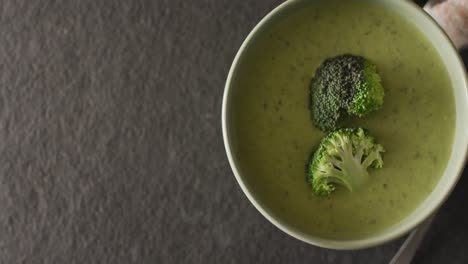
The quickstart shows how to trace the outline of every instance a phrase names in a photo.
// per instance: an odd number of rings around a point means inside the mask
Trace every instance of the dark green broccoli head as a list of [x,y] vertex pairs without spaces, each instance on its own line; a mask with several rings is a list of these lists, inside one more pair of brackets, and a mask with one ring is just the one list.
[[384,90],[381,84],[381,78],[377,73],[375,64],[363,57],[346,54],[325,60],[317,70],[311,82],[311,108],[314,122],[317,127],[324,131],[332,131],[339,127],[341,119],[347,114],[361,117],[380,108],[383,103]]
[[348,108],[348,113],[355,116],[362,117],[373,111],[380,109],[383,104],[384,90],[382,85],[380,76],[378,75],[376,65],[368,60],[364,58],[363,64],[364,66],[362,72],[361,81],[358,86],[353,87],[354,89],[352,96],[352,101]]
[[376,143],[373,137],[368,134],[367,130],[360,128],[343,128],[330,133],[322,140],[317,151],[313,155],[308,166],[308,179],[312,187],[314,193],[321,196],[329,194],[335,190],[335,184],[341,185],[352,191],[366,182],[369,178],[368,167],[379,168],[383,168],[383,160],[381,155],[384,151],[383,146]]

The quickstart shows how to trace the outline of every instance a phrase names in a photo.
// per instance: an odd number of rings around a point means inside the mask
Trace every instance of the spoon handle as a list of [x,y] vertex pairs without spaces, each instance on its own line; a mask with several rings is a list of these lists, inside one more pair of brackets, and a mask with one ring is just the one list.
[[398,251],[392,259],[389,264],[410,264],[414,256],[430,226],[433,221],[435,214],[434,214],[423,222],[419,227],[410,233],[410,234]]

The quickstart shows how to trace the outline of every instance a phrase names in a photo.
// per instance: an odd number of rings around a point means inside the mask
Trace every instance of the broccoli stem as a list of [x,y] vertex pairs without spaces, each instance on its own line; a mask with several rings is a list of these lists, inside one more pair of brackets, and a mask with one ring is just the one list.
[[367,169],[368,166],[365,166],[361,163],[363,152],[362,148],[358,148],[355,155],[353,152],[353,146],[344,142],[343,138],[340,138],[341,144],[341,148],[340,155],[343,161],[338,163],[335,163],[334,166],[339,168],[342,172],[343,178],[345,178],[348,183],[346,186],[350,191],[353,191],[355,187],[361,186],[362,184],[366,182],[369,176]]
[[384,153],[384,148],[379,144],[375,143],[374,138],[366,133],[368,132],[361,128],[352,129],[348,128],[334,131],[330,133],[322,140],[318,150],[314,154],[309,164],[309,180],[312,185],[314,192],[319,195],[326,195],[334,191],[336,184],[344,186],[350,191],[356,190],[363,185],[369,180],[370,176],[367,170],[369,167],[378,168],[382,168],[383,164],[381,153]]

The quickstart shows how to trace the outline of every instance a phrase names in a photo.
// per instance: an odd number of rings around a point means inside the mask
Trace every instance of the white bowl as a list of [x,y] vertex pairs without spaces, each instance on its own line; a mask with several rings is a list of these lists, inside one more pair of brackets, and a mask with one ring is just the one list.
[[440,55],[451,79],[456,106],[456,124],[453,148],[446,168],[439,182],[429,196],[421,203],[417,209],[399,223],[379,233],[365,239],[349,240],[341,240],[329,239],[311,235],[290,227],[287,222],[281,221],[273,216],[268,210],[260,205],[257,201],[256,195],[246,187],[244,180],[238,169],[237,160],[232,156],[231,145],[230,109],[233,77],[238,70],[239,62],[244,55],[247,47],[254,42],[255,37],[261,29],[269,26],[274,20],[283,18],[296,5],[306,1],[315,1],[313,0],[289,0],[279,6],[262,19],[247,37],[238,52],[231,67],[225,88],[222,109],[222,127],[225,147],[229,161],[235,176],[241,188],[251,202],[267,219],[281,230],[298,239],[317,246],[335,249],[355,249],[364,248],[381,244],[399,237],[407,233],[413,229],[438,209],[446,199],[456,184],[464,167],[468,146],[468,83],[465,69],[462,61],[452,43],[445,33],[431,17],[420,8],[410,1],[380,0],[374,0],[384,7],[397,13],[415,25],[431,42]]

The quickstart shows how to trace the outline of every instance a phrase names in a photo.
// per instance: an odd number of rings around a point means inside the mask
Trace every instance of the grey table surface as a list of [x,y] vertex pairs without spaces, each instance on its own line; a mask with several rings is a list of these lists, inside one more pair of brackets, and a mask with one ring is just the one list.
[[[270,224],[249,203],[235,181],[225,155],[221,133],[220,114],[223,87],[231,61],[244,38],[258,20],[281,1],[277,0],[236,1],[228,0],[204,0],[190,1],[172,0],[136,1],[110,0],[52,1],[0,0],[0,263],[114,263],[387,263],[400,246],[402,239],[374,248],[357,251],[338,251],[321,249],[293,239]],[[468,263],[468,213],[464,206],[468,199],[468,176],[466,172],[454,192],[442,209],[415,263]]]

